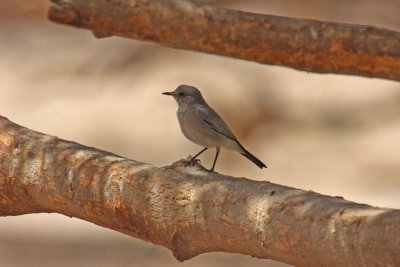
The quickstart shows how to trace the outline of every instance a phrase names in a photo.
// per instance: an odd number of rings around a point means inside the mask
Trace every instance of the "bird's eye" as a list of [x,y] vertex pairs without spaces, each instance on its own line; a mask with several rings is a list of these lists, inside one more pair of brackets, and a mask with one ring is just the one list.
[[179,93],[178,94],[179,97],[183,97],[184,95],[185,94],[181,92]]

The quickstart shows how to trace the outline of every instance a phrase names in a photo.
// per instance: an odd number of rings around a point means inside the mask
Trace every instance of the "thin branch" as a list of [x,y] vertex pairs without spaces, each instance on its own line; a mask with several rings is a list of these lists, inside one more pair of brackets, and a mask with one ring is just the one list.
[[97,37],[119,36],[155,42],[169,47],[199,51],[274,65],[280,65],[310,72],[348,74],[389,79],[400,81],[400,33],[376,27],[344,24],[257,14],[228,9],[209,4],[192,1],[176,0],[138,0],[134,1],[112,0],[56,0],[49,11],[49,19],[54,22],[67,24],[92,30]]
[[198,165],[185,168],[181,160],[170,166],[161,168],[125,158],[103,151],[36,132],[17,125],[0,116],[0,216],[45,212],[55,212],[78,218],[169,248],[178,260],[183,261],[205,252],[220,251],[246,254],[261,258],[268,258],[300,266],[400,266],[400,210],[377,208],[347,201],[342,198],[325,196],[316,193],[248,179],[229,177],[205,171]]

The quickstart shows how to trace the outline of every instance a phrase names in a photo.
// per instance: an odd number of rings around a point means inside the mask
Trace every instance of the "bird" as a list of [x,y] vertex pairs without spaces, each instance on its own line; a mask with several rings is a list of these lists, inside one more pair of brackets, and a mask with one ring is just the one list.
[[267,166],[243,147],[231,130],[219,115],[207,104],[199,90],[193,86],[185,85],[181,85],[171,92],[163,92],[164,95],[172,96],[176,101],[178,105],[177,115],[181,130],[184,136],[191,141],[203,147],[205,147],[189,161],[186,166],[191,165],[197,157],[209,148],[216,148],[216,154],[212,167],[207,171],[214,172],[215,167],[218,156],[220,152],[220,148],[236,151],[251,161],[260,168],[267,168]]

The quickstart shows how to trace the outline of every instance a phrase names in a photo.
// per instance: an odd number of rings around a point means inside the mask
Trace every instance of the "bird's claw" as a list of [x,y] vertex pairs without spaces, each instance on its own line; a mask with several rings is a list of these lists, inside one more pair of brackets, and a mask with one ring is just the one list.
[[192,157],[192,159],[184,163],[184,166],[187,167],[190,165],[193,166],[195,164],[200,163],[200,160],[198,159],[193,159]]

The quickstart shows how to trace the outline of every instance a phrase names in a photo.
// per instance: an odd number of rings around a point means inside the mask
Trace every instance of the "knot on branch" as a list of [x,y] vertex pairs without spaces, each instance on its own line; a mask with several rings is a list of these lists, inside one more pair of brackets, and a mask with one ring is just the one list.
[[55,22],[65,24],[77,25],[80,24],[80,20],[78,14],[74,8],[73,4],[66,0],[50,0],[56,5],[51,6],[48,13],[48,19]]
[[172,238],[172,247],[171,249],[174,256],[178,261],[182,262],[190,259],[193,258],[198,255],[202,253],[198,252],[193,251],[195,250],[190,249],[190,247],[184,239],[184,235],[176,231]]
[[93,35],[97,38],[104,38],[109,37],[113,35],[112,31],[108,30],[95,30],[97,31],[93,31]]

